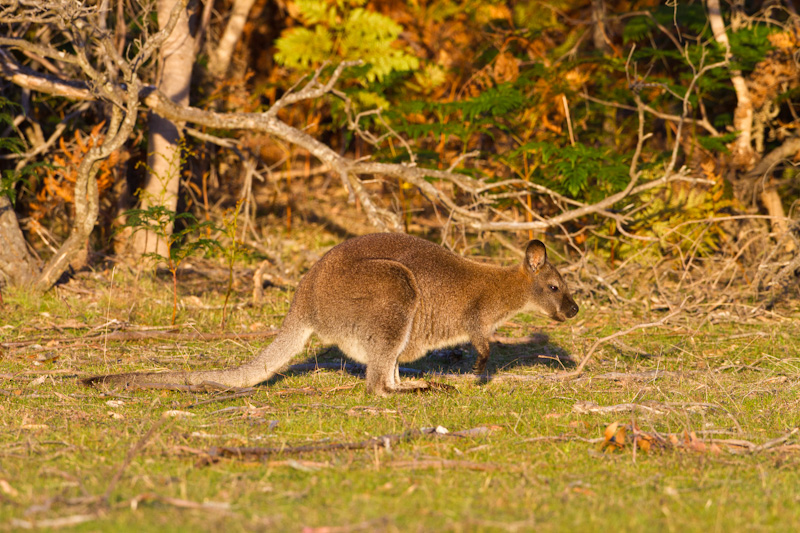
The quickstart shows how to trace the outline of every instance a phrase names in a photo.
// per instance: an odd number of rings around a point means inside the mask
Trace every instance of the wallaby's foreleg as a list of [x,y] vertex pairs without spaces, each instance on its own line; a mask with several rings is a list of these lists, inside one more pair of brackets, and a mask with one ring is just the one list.
[[481,336],[475,336],[470,340],[478,353],[478,355],[472,371],[477,375],[484,375],[490,354],[490,346],[488,336],[479,335]]

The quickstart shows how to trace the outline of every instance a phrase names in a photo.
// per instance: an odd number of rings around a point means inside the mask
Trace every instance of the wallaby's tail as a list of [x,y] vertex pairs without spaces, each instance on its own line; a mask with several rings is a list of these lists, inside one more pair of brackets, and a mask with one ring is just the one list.
[[256,358],[233,369],[201,371],[156,373],[152,372],[131,373],[89,377],[83,380],[84,385],[92,385],[105,384],[126,387],[133,386],[143,388],[155,385],[200,385],[206,382],[232,387],[249,387],[267,380],[288,363],[294,355],[301,351],[312,332],[311,328],[294,320],[290,313],[286,318],[275,340],[258,354]]

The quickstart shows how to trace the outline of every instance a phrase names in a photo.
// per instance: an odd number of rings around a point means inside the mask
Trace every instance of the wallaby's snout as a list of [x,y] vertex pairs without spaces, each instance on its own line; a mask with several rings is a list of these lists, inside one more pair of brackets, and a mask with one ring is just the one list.
[[564,294],[561,305],[561,311],[563,314],[564,318],[559,321],[561,321],[576,316],[579,311],[579,307],[573,299],[570,294]]

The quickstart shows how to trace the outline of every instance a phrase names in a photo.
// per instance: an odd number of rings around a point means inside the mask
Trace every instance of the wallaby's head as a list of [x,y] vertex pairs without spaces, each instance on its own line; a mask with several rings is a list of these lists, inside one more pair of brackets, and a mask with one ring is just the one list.
[[528,243],[526,250],[524,268],[530,279],[529,291],[529,307],[549,316],[559,322],[575,316],[580,309],[571,296],[570,292],[563,278],[554,266],[548,260],[545,246],[540,240],[533,240]]

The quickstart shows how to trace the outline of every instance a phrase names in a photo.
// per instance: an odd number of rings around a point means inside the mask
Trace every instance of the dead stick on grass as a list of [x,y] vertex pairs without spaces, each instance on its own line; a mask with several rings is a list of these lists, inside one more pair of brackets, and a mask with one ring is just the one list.
[[365,449],[379,446],[389,448],[392,443],[406,440],[425,435],[438,434],[434,428],[425,430],[413,429],[400,434],[391,434],[356,442],[314,444],[291,447],[212,447],[207,453],[210,462],[219,457],[241,458],[251,456],[262,458],[278,454],[297,454],[323,451]]
[[136,455],[145,447],[156,431],[162,427],[168,418],[162,417],[155,423],[145,435],[130,448],[125,459],[118,469],[108,486],[105,492],[101,498],[101,503],[108,505],[111,494],[116,487],[125,471],[128,467]]
[[619,331],[599,339],[594,342],[584,357],[578,365],[575,370],[568,372],[563,372],[555,375],[553,379],[566,380],[573,379],[580,376],[583,370],[598,348],[603,344],[614,339],[631,333],[638,330],[661,326],[665,324],[668,320],[677,315],[683,310],[683,304],[679,308],[673,311],[661,319],[657,321],[643,324],[639,324],[625,330]]
[[490,463],[482,463],[470,461],[458,460],[449,460],[443,459],[441,460],[426,460],[392,461],[384,465],[390,468],[407,469],[461,469],[487,472],[500,471],[519,470],[518,466],[501,465]]
[[794,428],[789,432],[782,436],[772,440],[766,442],[751,449],[751,453],[756,453],[771,449],[786,442],[800,430],[800,428]]

